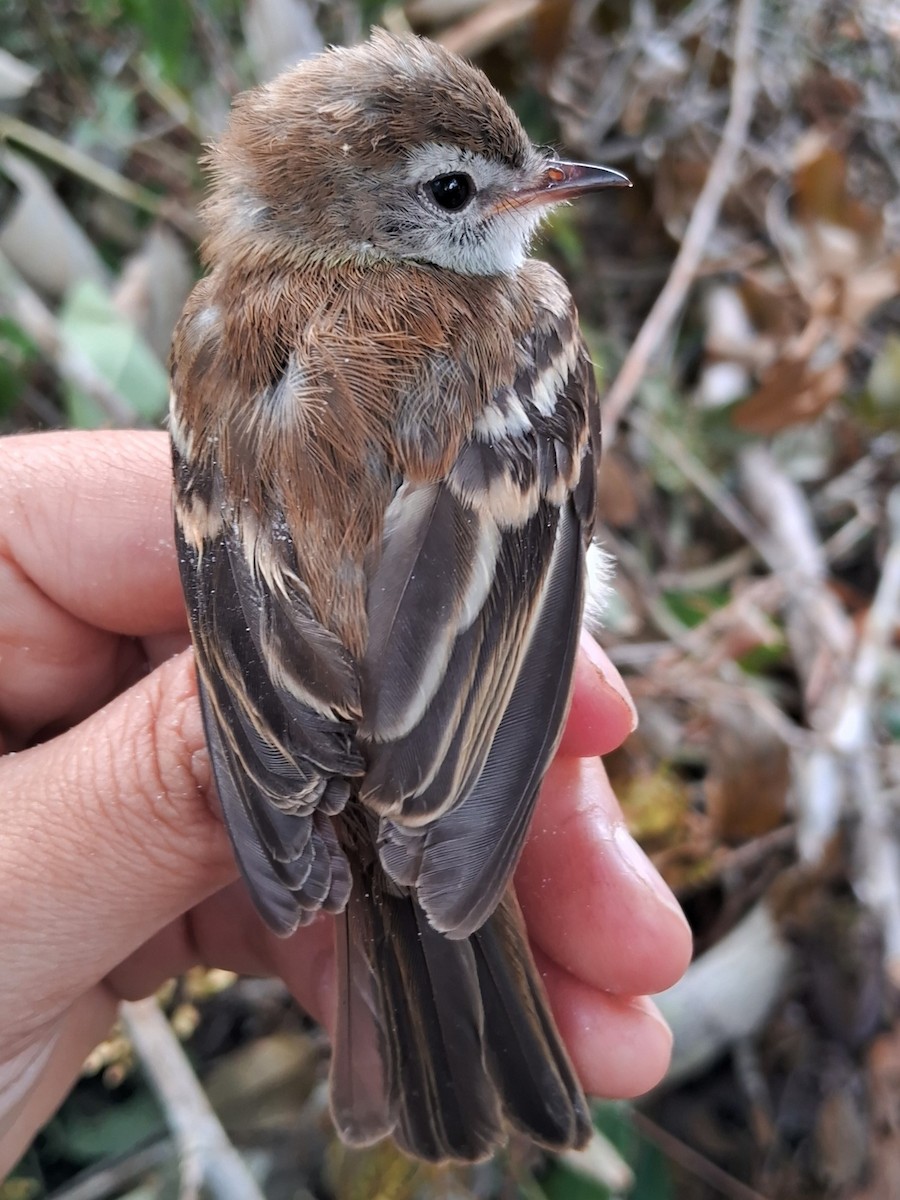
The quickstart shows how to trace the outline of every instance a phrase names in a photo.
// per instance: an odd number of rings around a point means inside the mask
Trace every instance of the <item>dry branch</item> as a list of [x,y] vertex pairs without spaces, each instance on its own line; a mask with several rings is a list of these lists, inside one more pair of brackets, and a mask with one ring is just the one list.
[[192,1200],[204,1185],[217,1200],[264,1200],[263,1195],[246,1165],[231,1143],[210,1104],[175,1034],[155,1000],[151,999],[121,1005],[121,1015],[128,1035],[150,1083],[162,1106],[180,1152],[182,1168],[181,1200]]
[[67,341],[56,318],[39,297],[18,274],[6,258],[0,254],[0,312],[6,313],[36,345],[64,381],[89,396],[115,426],[132,427],[136,424],[136,414],[126,399],[110,385],[81,350]]
[[687,226],[680,249],[664,286],[631,347],[616,378],[608,392],[604,408],[604,438],[608,446],[615,440],[618,426],[648,368],[650,360],[667,334],[683,305],[689,289],[700,267],[706,246],[717,221],[722,202],[733,180],[752,117],[757,84],[755,65],[759,0],[741,0],[737,16],[730,106],[720,142]]

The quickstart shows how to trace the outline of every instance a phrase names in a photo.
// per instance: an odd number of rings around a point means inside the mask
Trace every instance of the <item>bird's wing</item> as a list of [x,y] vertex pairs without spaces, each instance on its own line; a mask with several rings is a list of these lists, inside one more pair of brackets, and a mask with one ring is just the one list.
[[585,551],[594,518],[594,455],[599,449],[598,407],[592,369],[570,311],[557,322],[546,321],[520,346],[520,369],[514,385],[497,393],[443,481],[424,485],[403,484],[387,512],[383,548],[368,588],[369,645],[363,665],[363,724],[368,768],[361,790],[362,801],[381,816],[380,853],[383,866],[397,884],[412,886],[435,929],[460,939],[480,927],[497,904],[519,854],[541,780],[556,747],[567,711],[583,601]]
[[363,765],[355,744],[355,714],[359,705],[357,667],[340,642],[315,619],[285,531],[260,529],[254,518],[231,507],[215,460],[198,464],[181,453],[173,422],[176,536],[181,576],[188,604],[204,722],[217,790],[236,855],[258,908],[274,930],[286,935],[321,909],[336,911],[346,903],[351,877],[329,817],[342,808]]

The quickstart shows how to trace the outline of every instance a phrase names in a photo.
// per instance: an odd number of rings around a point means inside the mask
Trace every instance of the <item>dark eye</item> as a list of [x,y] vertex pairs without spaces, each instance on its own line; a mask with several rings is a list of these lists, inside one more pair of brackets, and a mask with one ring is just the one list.
[[428,183],[427,187],[436,203],[442,208],[448,211],[458,211],[466,205],[475,193],[475,183],[469,175],[461,173],[451,173],[438,176]]

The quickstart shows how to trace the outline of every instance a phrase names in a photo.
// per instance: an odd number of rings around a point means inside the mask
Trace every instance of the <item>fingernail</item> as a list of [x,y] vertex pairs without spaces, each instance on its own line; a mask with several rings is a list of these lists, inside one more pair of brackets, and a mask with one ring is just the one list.
[[664,1032],[669,1044],[670,1054],[673,1042],[673,1032],[669,1023],[658,1006],[651,997],[647,996],[633,997],[630,1003],[636,1011],[640,1012],[643,1017],[656,1023]]
[[631,717],[630,732],[634,732],[638,725],[638,714],[633,700],[619,672],[591,634],[583,629],[581,633],[581,648],[593,667],[601,684],[609,693],[625,703]]
[[681,908],[673,893],[648,857],[630,833],[625,825],[619,824],[614,828],[613,839],[622,860],[638,880],[651,891],[656,899],[663,903],[666,908],[677,914],[683,923],[687,926],[687,921]]

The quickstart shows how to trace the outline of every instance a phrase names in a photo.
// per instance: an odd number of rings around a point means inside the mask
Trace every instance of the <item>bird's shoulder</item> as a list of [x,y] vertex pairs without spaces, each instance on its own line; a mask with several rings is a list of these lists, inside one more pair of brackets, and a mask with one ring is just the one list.
[[[370,459],[373,443],[388,458],[400,456],[414,473],[444,474],[461,443],[504,388],[536,389],[565,378],[585,352],[571,296],[562,278],[546,263],[530,259],[513,276],[468,277],[412,264],[385,264],[384,269],[318,266],[307,271],[218,268],[195,286],[174,336],[171,363],[174,418],[224,454],[253,462],[253,475],[265,474],[271,456],[279,446],[321,460],[320,446]],[[245,428],[252,445],[236,444],[235,430]]]

